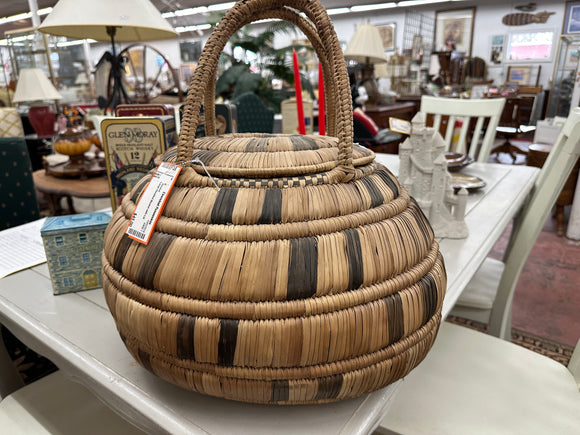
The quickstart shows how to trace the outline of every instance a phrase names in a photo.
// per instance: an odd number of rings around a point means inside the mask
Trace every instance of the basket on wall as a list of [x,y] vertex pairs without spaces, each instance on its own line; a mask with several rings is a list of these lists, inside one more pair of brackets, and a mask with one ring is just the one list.
[[[403,377],[427,355],[438,330],[446,284],[445,267],[430,225],[413,199],[386,168],[374,161],[373,152],[353,144],[351,97],[345,63],[334,29],[323,7],[315,0],[242,0],[230,9],[207,41],[188,93],[178,148],[165,154],[164,160],[183,167],[148,245],[130,239],[124,232],[151,173],[125,197],[106,230],[103,257],[103,285],[107,302],[126,347],[142,366],[173,384],[205,394],[245,402],[284,404],[322,403],[354,397],[377,390]],[[296,24],[310,40],[321,61],[325,78],[329,136],[234,134],[216,136],[211,116],[206,121],[207,137],[194,138],[201,104],[212,114],[218,58],[230,36],[245,24],[263,18],[279,18]]]

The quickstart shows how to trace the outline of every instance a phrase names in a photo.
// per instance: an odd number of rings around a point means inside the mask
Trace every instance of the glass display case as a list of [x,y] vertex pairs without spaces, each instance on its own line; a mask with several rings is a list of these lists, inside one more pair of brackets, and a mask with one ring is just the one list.
[[552,84],[546,114],[547,119],[557,116],[567,117],[571,108],[579,105],[580,95],[580,86],[576,84],[579,71],[580,49],[580,35],[562,35],[559,41],[556,59],[554,63],[554,71],[552,77]]

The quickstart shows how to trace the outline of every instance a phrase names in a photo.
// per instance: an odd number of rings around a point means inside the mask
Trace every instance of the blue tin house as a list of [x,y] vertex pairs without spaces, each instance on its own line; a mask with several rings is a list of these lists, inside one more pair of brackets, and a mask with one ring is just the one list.
[[111,217],[110,213],[102,212],[53,217],[47,218],[41,230],[41,234],[46,254],[54,294],[61,294],[101,287],[101,258],[105,230]]

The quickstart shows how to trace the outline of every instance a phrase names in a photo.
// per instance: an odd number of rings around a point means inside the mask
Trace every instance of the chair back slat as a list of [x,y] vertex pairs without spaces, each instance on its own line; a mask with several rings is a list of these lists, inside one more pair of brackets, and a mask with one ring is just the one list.
[[560,192],[571,172],[580,154],[580,108],[574,108],[568,118],[537,178],[532,194],[515,221],[504,260],[505,268],[500,281],[498,292],[493,305],[489,325],[490,334],[502,337],[511,326],[511,308],[515,287],[522,269],[529,255]]
[[[463,99],[444,98],[427,96],[421,96],[421,113],[434,115],[435,121],[433,127],[439,132],[441,116],[449,115],[449,120],[445,134],[446,149],[450,149],[455,121],[458,117],[463,117],[463,125],[457,149],[458,152],[465,152],[468,134],[472,136],[468,153],[479,162],[487,162],[495,137],[495,131],[505,104],[505,98],[461,100]],[[477,147],[478,142],[485,127],[485,132],[481,146]],[[471,118],[476,118],[475,129],[471,130]]]

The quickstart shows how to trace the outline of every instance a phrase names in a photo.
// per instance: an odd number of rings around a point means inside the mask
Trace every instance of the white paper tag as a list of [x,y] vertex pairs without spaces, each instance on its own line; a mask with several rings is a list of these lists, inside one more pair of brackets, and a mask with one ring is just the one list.
[[148,243],[158,220],[164,208],[170,192],[182,168],[181,167],[163,162],[157,169],[149,183],[146,187],[134,211],[125,233],[131,238],[144,244]]
[[399,132],[400,133],[409,135],[411,132],[411,122],[402,119],[390,117],[389,120],[389,127],[391,131]]

